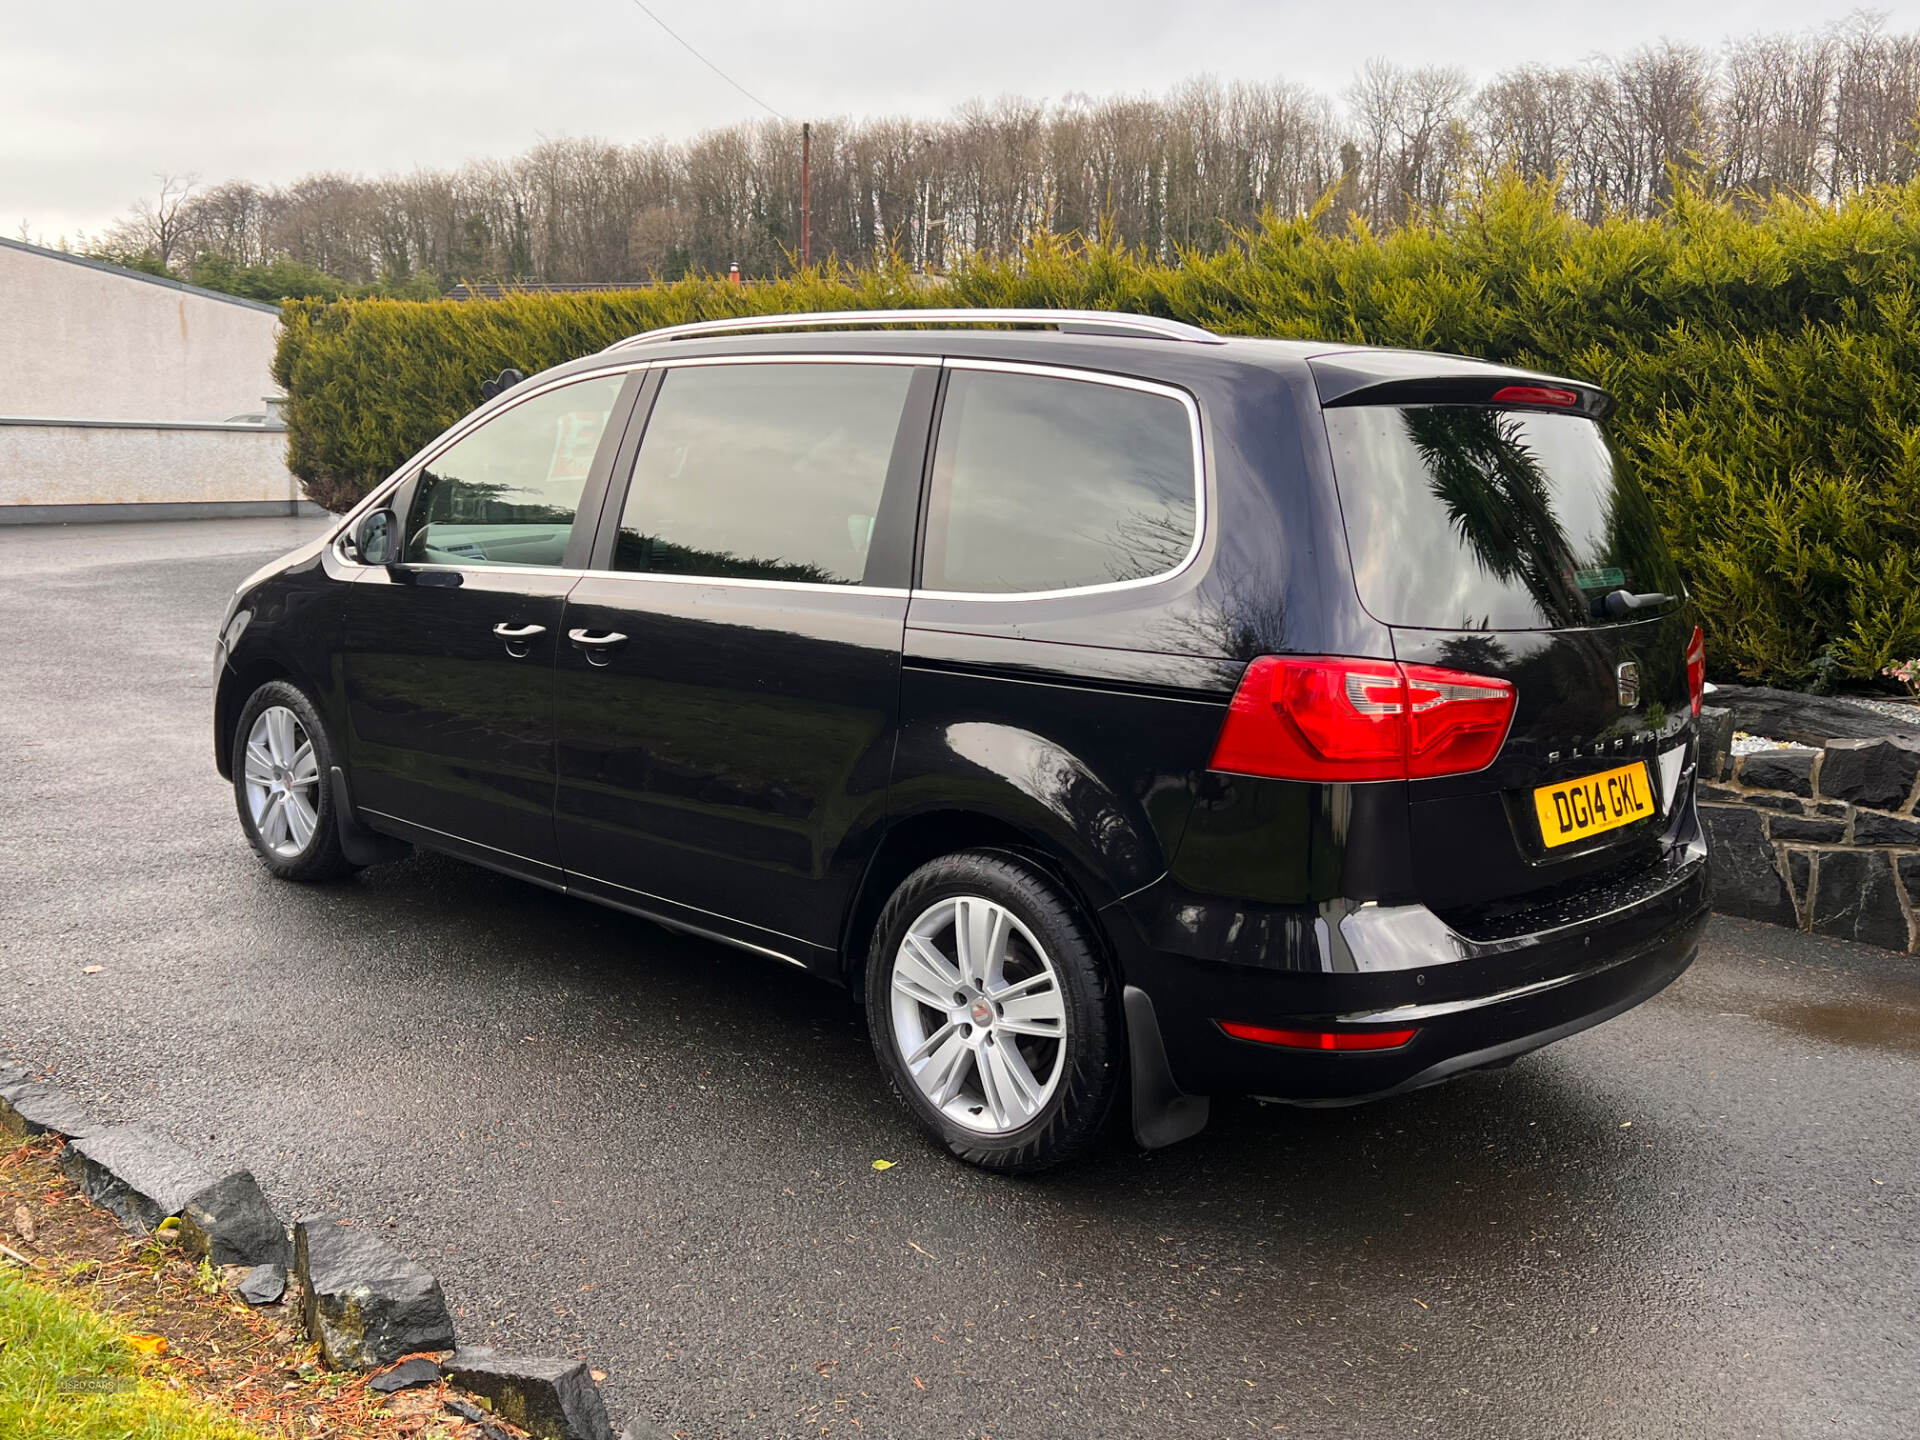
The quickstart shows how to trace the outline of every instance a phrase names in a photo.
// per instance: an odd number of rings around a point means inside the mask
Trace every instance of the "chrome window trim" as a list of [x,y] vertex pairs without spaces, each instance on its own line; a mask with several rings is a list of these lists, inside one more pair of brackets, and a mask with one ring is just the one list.
[[892,365],[938,367],[942,362],[940,355],[848,353],[823,353],[775,353],[756,355],[690,356],[682,358],[659,358],[647,362],[651,366],[665,370],[703,366],[732,366],[766,364],[837,364]]
[[651,581],[686,585],[723,586],[829,594],[851,594],[908,599],[914,592],[904,588],[850,584],[845,585],[775,580],[750,577],[720,577],[660,572],[589,569],[577,573],[584,578],[629,581]]
[[[616,375],[625,376],[655,367],[657,360],[627,360],[579,373],[562,376],[538,383],[526,383],[525,394],[515,385],[510,403],[492,410],[488,401],[468,413],[394,471],[345,514],[328,543],[342,564],[363,570],[386,568],[367,565],[346,555],[343,548],[348,531],[361,515],[377,507],[422,467],[436,459],[474,429],[526,401],[568,385]],[[414,568],[445,570],[516,570],[527,572],[563,573],[548,567],[492,566],[459,567],[418,565]]]
[[[979,592],[915,588],[913,598],[946,601],[1000,602],[1046,600],[1097,595],[1168,584],[1192,569],[1204,546],[1207,533],[1207,483],[1202,423],[1198,405],[1191,394],[1176,386],[1106,372],[1043,364],[948,357],[943,363],[947,369],[1026,374],[1107,385],[1176,399],[1187,411],[1191,437],[1195,507],[1194,536],[1187,552],[1176,566],[1158,574],[1121,581],[1037,591]],[[939,436],[931,437],[933,452],[937,456]]]

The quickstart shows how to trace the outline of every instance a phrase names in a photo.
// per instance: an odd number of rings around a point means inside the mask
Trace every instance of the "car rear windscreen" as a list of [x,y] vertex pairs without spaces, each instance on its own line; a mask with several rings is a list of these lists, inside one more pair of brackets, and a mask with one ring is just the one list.
[[1607,623],[1594,603],[1612,591],[1680,593],[1680,584],[1644,494],[1592,418],[1473,405],[1335,407],[1324,411],[1360,598],[1370,614],[1389,625],[1456,630],[1546,629]]

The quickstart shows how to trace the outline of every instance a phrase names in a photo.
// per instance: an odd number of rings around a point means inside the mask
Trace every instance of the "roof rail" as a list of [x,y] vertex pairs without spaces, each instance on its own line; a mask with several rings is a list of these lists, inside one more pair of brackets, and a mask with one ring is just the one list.
[[802,328],[841,328],[874,329],[891,326],[952,326],[985,325],[1050,327],[1062,333],[1146,337],[1193,343],[1224,344],[1226,339],[1194,325],[1158,317],[1117,312],[1041,309],[933,308],[772,314],[694,322],[655,329],[615,342],[609,350],[688,338]]

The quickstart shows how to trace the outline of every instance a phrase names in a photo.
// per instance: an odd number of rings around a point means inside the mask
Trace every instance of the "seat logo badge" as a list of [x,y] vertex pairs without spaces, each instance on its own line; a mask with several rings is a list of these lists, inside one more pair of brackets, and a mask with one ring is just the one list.
[[1618,665],[1616,672],[1618,696],[1621,706],[1629,709],[1635,707],[1640,701],[1640,678],[1638,664],[1629,660]]

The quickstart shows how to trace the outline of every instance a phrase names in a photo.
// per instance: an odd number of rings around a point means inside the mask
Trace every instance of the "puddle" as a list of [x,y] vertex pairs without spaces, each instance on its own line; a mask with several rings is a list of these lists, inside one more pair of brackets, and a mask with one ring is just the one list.
[[1807,1005],[1761,1012],[1760,1018],[1822,1040],[1849,1045],[1920,1053],[1920,1012],[1901,1006]]

